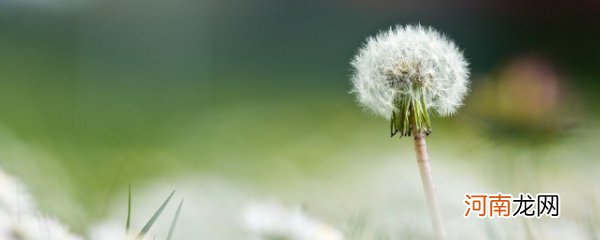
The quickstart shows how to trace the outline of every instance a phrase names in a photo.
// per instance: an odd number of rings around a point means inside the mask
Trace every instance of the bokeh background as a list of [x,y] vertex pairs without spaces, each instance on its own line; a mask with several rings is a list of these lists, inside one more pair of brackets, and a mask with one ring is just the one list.
[[[600,4],[595,1],[430,1],[345,0],[305,1],[259,0],[251,1],[131,0],[0,0],[0,167],[26,182],[43,210],[70,225],[78,233],[85,234],[91,224],[124,210],[128,185],[132,185],[134,195],[146,189],[158,203],[173,189],[185,189],[186,206],[213,204],[221,200],[194,202],[193,194],[242,188],[250,195],[275,199],[286,204],[301,204],[343,231],[348,239],[374,239],[369,230],[383,239],[430,238],[428,220],[410,139],[389,138],[388,123],[360,110],[349,90],[350,60],[367,37],[397,24],[430,24],[454,40],[470,62],[472,86],[464,106],[455,117],[433,119],[434,132],[428,139],[434,174],[442,199],[451,236],[458,237],[478,232],[489,239],[558,237],[551,230],[560,230],[573,239],[598,239],[600,223],[600,130],[598,109],[600,98]],[[463,194],[467,192],[504,193],[560,192],[562,206],[561,219],[501,220],[463,219]],[[358,217],[366,227],[344,228]],[[208,217],[199,210],[187,223]],[[195,239],[183,230],[182,239]],[[237,194],[215,194],[229,199]]]

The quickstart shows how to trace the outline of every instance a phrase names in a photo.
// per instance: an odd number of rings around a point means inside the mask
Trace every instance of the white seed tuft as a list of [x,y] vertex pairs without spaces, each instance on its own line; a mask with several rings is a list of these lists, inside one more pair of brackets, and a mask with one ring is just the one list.
[[444,116],[453,114],[461,105],[469,84],[468,79],[469,75],[468,64],[465,60],[462,53],[453,42],[432,28],[428,27],[406,25],[408,26],[397,26],[368,39],[351,62],[355,72],[352,77],[353,89],[359,103],[368,110],[389,120],[397,109],[395,101],[404,96],[413,97],[423,95],[427,109],[431,109],[439,115]]
[[7,240],[81,240],[82,238],[71,233],[68,228],[57,220],[53,218],[42,215],[36,207],[26,187],[17,179],[5,173],[0,168],[0,239]]

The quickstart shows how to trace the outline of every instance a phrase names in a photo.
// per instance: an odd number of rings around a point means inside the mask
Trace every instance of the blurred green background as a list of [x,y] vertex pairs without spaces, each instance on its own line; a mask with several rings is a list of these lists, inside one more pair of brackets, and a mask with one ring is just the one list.
[[[0,166],[23,179],[38,197],[42,208],[66,221],[82,232],[86,223],[105,216],[110,200],[130,184],[136,185],[165,176],[214,174],[262,185],[285,184],[285,178],[298,173],[317,178],[327,178],[346,165],[377,164],[377,160],[346,157],[357,154],[368,157],[369,153],[411,151],[409,140],[389,139],[388,123],[362,112],[349,92],[350,60],[366,37],[397,24],[419,23],[432,26],[445,33],[463,49],[472,70],[472,91],[458,115],[447,119],[436,118],[433,123],[434,132],[430,138],[432,152],[441,149],[455,153],[456,162],[485,164],[495,162],[507,168],[508,176],[518,176],[513,152],[534,151],[537,157],[525,157],[535,166],[545,166],[554,171],[569,166],[598,169],[596,164],[600,134],[597,108],[600,102],[600,4],[592,1],[573,1],[549,4],[545,1],[514,2],[510,1],[361,1],[357,0],[295,1],[267,0],[246,1],[138,0],[119,1],[109,0],[0,0]],[[572,153],[574,158],[545,161],[553,149]]]

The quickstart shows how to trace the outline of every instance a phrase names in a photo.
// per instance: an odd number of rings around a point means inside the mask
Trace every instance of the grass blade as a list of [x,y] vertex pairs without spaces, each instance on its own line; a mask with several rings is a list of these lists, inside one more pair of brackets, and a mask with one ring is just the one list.
[[138,240],[143,238],[144,236],[150,229],[154,223],[158,218],[172,197],[174,195],[175,191],[172,191],[170,195],[168,197],[157,210],[154,214],[144,226],[136,238]]
[[167,239],[165,240],[171,240],[172,238],[172,236],[180,214],[184,200],[183,198],[180,202],[174,217],[171,224],[168,234]]
[[128,200],[127,218],[126,223],[126,232],[129,232],[131,219],[132,200],[131,193],[131,184],[129,185]]

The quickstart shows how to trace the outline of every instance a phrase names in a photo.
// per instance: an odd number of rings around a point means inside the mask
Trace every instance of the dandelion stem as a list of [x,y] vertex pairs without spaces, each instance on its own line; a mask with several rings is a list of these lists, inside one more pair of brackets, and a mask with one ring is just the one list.
[[[418,130],[418,128],[412,127],[413,131],[416,155],[417,155],[417,163],[419,168],[426,199],[428,204],[429,212],[437,239],[445,239],[446,233],[443,224],[438,201],[432,176],[425,138],[425,132]],[[411,124],[415,124],[416,120],[416,115],[414,109],[411,109]]]

